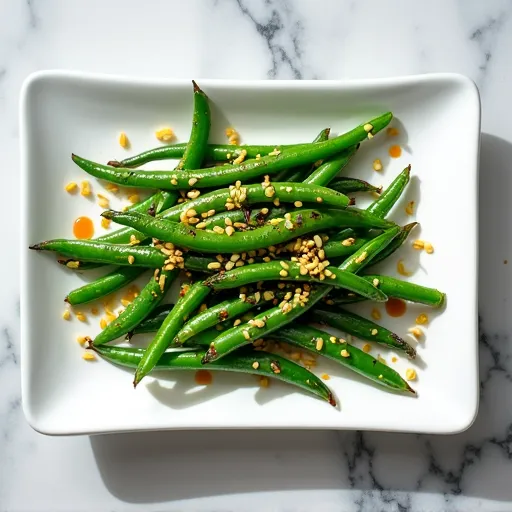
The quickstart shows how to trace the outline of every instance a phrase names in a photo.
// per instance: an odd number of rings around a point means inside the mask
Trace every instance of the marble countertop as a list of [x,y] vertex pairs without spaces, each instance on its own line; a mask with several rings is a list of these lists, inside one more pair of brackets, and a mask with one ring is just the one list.
[[[512,257],[509,221],[512,208],[508,196],[512,187],[512,137],[510,92],[512,85],[512,4],[507,0],[354,1],[244,0],[134,1],[3,0],[0,9],[0,131],[3,195],[0,209],[10,250],[2,252],[3,283],[0,333],[0,511],[262,511],[467,511],[512,510],[512,350],[509,337],[512,332],[512,316],[508,310],[512,279],[511,266],[503,263]],[[480,338],[481,406],[476,422],[467,432],[452,436],[435,436],[350,432],[169,432],[52,439],[35,433],[26,423],[21,410],[19,368],[19,268],[17,211],[19,207],[18,97],[22,81],[31,72],[47,67],[157,77],[265,79],[345,79],[447,71],[467,74],[479,85],[482,101],[480,280]]]

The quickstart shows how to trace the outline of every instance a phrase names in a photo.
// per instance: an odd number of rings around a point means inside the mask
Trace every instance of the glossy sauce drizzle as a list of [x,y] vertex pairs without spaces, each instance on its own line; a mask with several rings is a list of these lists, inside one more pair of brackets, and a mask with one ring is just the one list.
[[392,317],[398,317],[403,316],[406,311],[407,307],[405,302],[401,299],[389,298],[385,304],[385,308],[388,315]]
[[196,384],[201,385],[208,385],[212,383],[213,377],[212,379],[212,374],[207,370],[197,370],[195,374],[195,380]]
[[401,156],[402,150],[400,146],[398,145],[391,145],[389,149],[389,155],[393,158],[398,158]]
[[78,217],[75,221],[73,225],[73,232],[74,236],[78,239],[91,239],[94,234],[94,226],[92,221],[89,217],[84,216]]

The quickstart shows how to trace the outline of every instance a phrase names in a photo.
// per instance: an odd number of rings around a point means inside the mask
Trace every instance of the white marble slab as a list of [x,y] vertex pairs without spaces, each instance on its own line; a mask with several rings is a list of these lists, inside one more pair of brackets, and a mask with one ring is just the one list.
[[[0,208],[5,245],[2,255],[2,303],[0,321],[0,511],[246,511],[428,511],[461,510],[503,511],[512,509],[512,350],[509,339],[512,332],[511,298],[512,266],[502,263],[506,258],[512,262],[511,209],[509,194],[512,189],[512,103],[509,96],[512,89],[512,4],[508,0],[352,1],[245,0],[149,1],[4,0],[0,6],[0,138],[3,194]],[[483,111],[481,173],[481,263],[480,267],[481,357],[481,409],[474,426],[461,435],[446,437],[346,432],[242,432],[133,434],[87,438],[46,438],[34,432],[26,425],[20,406],[19,372],[18,193],[18,93],[26,74],[49,67],[148,76],[230,78],[356,78],[453,70],[471,76],[481,88]],[[444,206],[457,223],[456,201]]]

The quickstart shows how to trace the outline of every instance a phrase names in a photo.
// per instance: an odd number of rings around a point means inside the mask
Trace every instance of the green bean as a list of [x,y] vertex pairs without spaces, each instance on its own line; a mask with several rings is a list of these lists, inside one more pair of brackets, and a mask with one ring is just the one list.
[[[213,370],[245,373],[269,377],[297,386],[326,401],[331,405],[336,406],[335,398],[327,386],[316,376],[305,368],[275,354],[252,350],[239,354],[234,354],[218,362],[211,363],[209,367]],[[92,346],[87,347],[96,351],[100,356],[113,363],[122,366],[131,368],[138,367],[145,354],[143,349],[105,346],[99,347]],[[199,370],[202,366],[201,362],[202,354],[195,352],[165,352],[155,366],[155,370]]]
[[110,273],[78,288],[70,292],[64,300],[73,306],[93,301],[98,299],[118,290],[133,281],[142,274],[146,270],[143,268],[130,266],[116,269]]
[[192,317],[181,329],[174,338],[173,344],[181,345],[187,340],[198,333],[216,325],[229,319],[234,319],[254,308],[259,304],[263,304],[275,296],[266,294],[270,299],[265,299],[264,293],[258,291],[240,298],[239,297],[226,300],[206,309]]
[[201,196],[194,200],[174,206],[166,211],[160,218],[167,220],[178,222],[187,212],[192,211],[196,217],[213,210],[219,212],[229,207],[234,208],[233,197],[236,193],[238,197],[236,201],[242,206],[263,203],[273,203],[278,197],[280,202],[294,204],[299,197],[301,202],[317,204],[321,201],[322,206],[339,209],[344,209],[351,203],[350,199],[344,195],[324,187],[299,183],[281,183],[271,182],[264,188],[260,183],[216,190]]
[[210,292],[209,288],[199,282],[192,285],[185,294],[181,296],[169,314],[144,353],[136,369],[134,380],[134,387],[152,370],[183,325],[188,315],[200,305]]
[[149,315],[142,321],[130,331],[127,334],[126,339],[130,340],[134,335],[138,334],[142,334],[159,331],[158,330],[174,306],[174,304],[163,304],[155,308],[150,315]]
[[[210,169],[175,172],[176,171],[137,171],[127,168],[117,168],[102,165],[72,154],[73,161],[87,173],[98,178],[125,186],[148,188],[157,188],[170,190],[217,187],[230,184],[242,178],[246,181],[265,174],[273,174],[284,169],[314,162],[331,156],[366,139],[370,135],[376,133],[388,125],[392,118],[392,113],[388,112],[374,119],[368,123],[363,124],[344,134],[324,142],[315,143],[301,149],[291,149],[278,154],[269,155],[259,159],[249,160],[237,165],[228,164]],[[371,131],[367,132],[364,127],[371,127]]]
[[[313,286],[306,294],[295,296],[292,303],[286,303],[262,313],[255,318],[253,323],[240,325],[222,333],[212,342],[203,359],[205,363],[218,359],[238,348],[266,335],[292,322],[311,308],[330,293],[332,286]],[[393,238],[386,232],[370,241],[362,247],[350,258],[341,264],[337,269],[347,271],[352,269],[356,273],[363,268],[365,262],[361,261],[355,265],[353,260],[364,260],[371,261],[376,254],[387,246]]]
[[410,179],[410,174],[411,166],[409,165],[401,172],[389,186],[366,210],[368,212],[382,218],[386,217],[389,212],[394,205],[398,201]]
[[[275,176],[275,181],[282,182],[299,182],[303,181],[303,176],[311,171],[311,164],[307,164],[307,165],[296,168],[292,168],[281,171]],[[317,135],[313,141],[313,143],[325,141],[329,139],[330,132],[330,128],[326,128]]]
[[272,333],[271,337],[279,341],[284,341],[292,345],[300,347],[335,361],[357,373],[390,390],[415,394],[415,392],[397,372],[356,347],[346,342],[342,342],[328,333],[310,326],[302,325],[289,325]]
[[338,210],[317,210],[306,209],[294,211],[289,219],[262,226],[251,231],[237,231],[230,235],[197,229],[191,226],[129,212],[117,212],[110,210],[101,213],[103,217],[111,219],[120,224],[127,225],[143,232],[147,235],[189,249],[207,253],[216,252],[242,252],[266,247],[279,244],[305,234],[341,226],[376,228],[386,228],[392,226],[390,222],[376,218],[356,209]]
[[99,262],[100,263],[123,265],[131,265],[141,267],[160,268],[165,264],[166,257],[160,250],[153,247],[146,246],[126,245],[117,245],[94,240],[76,240],[54,239],[28,247],[34,250],[46,250],[56,252],[64,256],[78,260]]
[[139,294],[125,309],[117,318],[106,326],[95,338],[93,343],[96,345],[101,345],[118,338],[124,335],[130,331],[150,314],[160,303],[174,280],[180,272],[176,269],[171,271],[161,270],[158,278],[151,276],[149,281]]
[[[290,261],[286,262],[282,260],[239,267],[226,272],[218,273],[204,281],[204,285],[209,287],[216,291],[235,288],[253,283],[271,280],[277,280],[299,282],[315,282],[320,283],[324,280],[314,274],[307,273],[307,269],[303,267],[305,274],[301,274],[301,264]],[[385,302],[388,298],[370,283],[350,272],[340,270],[335,267],[326,267],[320,275],[327,276],[326,282],[331,286],[339,287],[353,291],[379,302]]]
[[416,350],[396,334],[390,331],[382,326],[360,316],[338,308],[335,310],[326,306],[313,308],[308,315],[309,319],[314,322],[326,324],[341,330],[360,339],[368,341],[372,341],[406,353],[409,358],[416,358]]
[[309,176],[304,181],[304,183],[324,186],[328,186],[331,180],[335,178],[340,171],[346,167],[358,149],[359,145],[355,145],[345,150],[338,155],[336,155],[330,158],[321,165]]
[[380,262],[386,259],[400,248],[407,239],[410,233],[418,223],[414,222],[401,228],[401,231],[385,249],[374,257],[371,262],[371,265],[375,265]]
[[346,177],[341,177],[334,180],[329,183],[329,188],[336,191],[346,194],[357,192],[375,192],[379,194],[382,192],[382,187],[378,187],[374,186],[367,182],[359,179]]
[[[378,279],[378,288],[389,297],[396,298],[416,303],[424,304],[437,308],[443,307],[446,299],[446,295],[438,290],[388,276],[374,274],[362,276],[366,281],[373,282]],[[333,300],[335,304],[344,304],[356,302],[367,299],[359,295],[351,296],[346,296],[333,292],[329,298]]]
[[345,257],[349,256],[355,252],[368,242],[378,236],[373,232],[369,232],[357,233],[349,228],[341,232],[342,236],[340,240],[338,240],[338,236],[332,237],[324,244],[324,250],[327,258]]
[[[241,155],[242,151],[246,151],[246,157],[251,159],[258,157],[256,155],[265,156],[276,150],[283,151],[300,147],[307,147],[310,143],[305,142],[297,144],[255,145],[208,144],[206,150],[204,160],[211,162],[223,162],[235,159]],[[112,160],[107,163],[108,166],[116,167],[135,168],[150,162],[164,160],[180,159],[183,155],[188,142],[161,146],[148,150],[137,155],[121,160]]]
[[194,95],[194,104],[192,126],[190,138],[183,155],[175,170],[183,170],[200,168],[203,162],[206,153],[211,123],[210,118],[210,110],[207,96],[199,87],[194,80],[192,80]]

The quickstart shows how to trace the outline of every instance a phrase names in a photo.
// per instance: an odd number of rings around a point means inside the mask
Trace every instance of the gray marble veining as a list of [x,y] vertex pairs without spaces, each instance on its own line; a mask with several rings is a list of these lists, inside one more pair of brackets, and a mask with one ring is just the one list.
[[[509,311],[512,282],[512,237],[510,233],[512,176],[511,86],[512,4],[507,0],[366,1],[250,0],[132,1],[4,0],[0,9],[0,138],[2,150],[2,211],[4,239],[13,243],[2,255],[3,281],[0,329],[0,512],[92,510],[109,511],[309,511],[507,511],[512,509],[512,319]],[[149,76],[278,79],[322,79],[375,77],[424,72],[453,71],[469,75],[480,86],[483,107],[480,190],[480,412],[473,426],[465,433],[447,437],[358,432],[245,432],[129,434],[88,438],[46,438],[31,430],[24,420],[20,402],[19,353],[18,172],[19,162],[17,105],[20,85],[29,72],[46,68],[61,68]]]

